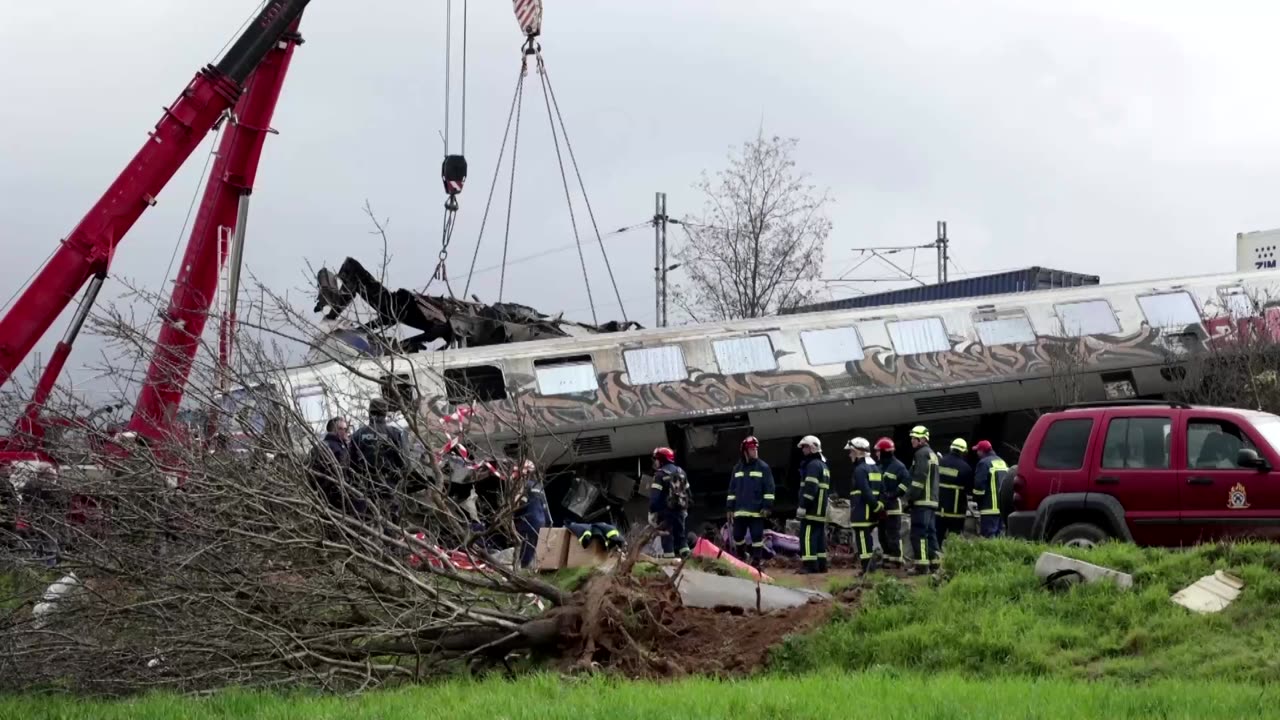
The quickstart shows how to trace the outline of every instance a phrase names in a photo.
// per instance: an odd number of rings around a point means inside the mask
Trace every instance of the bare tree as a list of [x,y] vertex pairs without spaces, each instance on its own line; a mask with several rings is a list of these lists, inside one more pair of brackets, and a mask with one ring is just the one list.
[[807,175],[797,172],[794,157],[797,140],[759,135],[729,156],[729,165],[712,179],[704,175],[696,187],[706,196],[702,215],[682,220],[688,240],[676,253],[687,279],[675,287],[674,302],[696,321],[764,317],[809,301],[816,291],[811,282],[820,276],[831,223],[825,212],[832,198],[807,183]]

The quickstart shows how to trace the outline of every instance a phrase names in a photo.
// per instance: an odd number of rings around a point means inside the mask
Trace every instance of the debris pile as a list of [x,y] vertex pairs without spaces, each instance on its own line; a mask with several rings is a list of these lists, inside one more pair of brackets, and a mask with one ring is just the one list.
[[[433,345],[484,346],[587,334],[619,332],[641,328],[638,323],[613,321],[597,325],[565,320],[562,315],[548,316],[531,307],[514,303],[492,304],[424,294],[405,289],[390,290],[354,258],[347,257],[336,273],[324,267],[317,274],[318,297],[313,312],[324,313],[324,320],[336,321],[357,297],[365,301],[376,313],[376,319],[334,335],[364,354],[409,353],[421,351]],[[382,330],[403,324],[420,332],[402,341],[383,335]]]

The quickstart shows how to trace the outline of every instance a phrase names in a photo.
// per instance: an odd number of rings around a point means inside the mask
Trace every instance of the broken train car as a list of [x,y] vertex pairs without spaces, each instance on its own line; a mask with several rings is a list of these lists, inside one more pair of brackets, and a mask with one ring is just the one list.
[[[1185,358],[1230,335],[1241,318],[1280,315],[1259,298],[1279,298],[1276,273],[1241,273],[1106,285],[649,329],[626,325],[588,326],[542,315],[522,305],[484,305],[385,289],[350,259],[335,278],[330,273],[317,309],[336,319],[356,295],[378,310],[378,325],[337,329],[318,344],[309,364],[288,370],[284,391],[317,428],[332,414],[362,417],[369,398],[379,393],[405,403],[428,421],[446,428],[460,406],[475,407],[468,439],[488,446],[480,451],[531,458],[549,470],[547,489],[555,516],[622,512],[633,521],[643,518],[651,448],[669,444],[690,473],[696,515],[718,519],[740,440],[753,433],[779,481],[778,510],[785,515],[795,503],[798,436],[813,433],[822,438],[838,492],[850,471],[842,446],[853,435],[893,437],[904,449],[911,425],[927,424],[939,448],[955,437],[991,439],[1012,463],[1038,409],[1060,403],[1064,372],[1080,400],[1154,398],[1186,387]],[[422,333],[397,345],[377,332],[400,322]]]

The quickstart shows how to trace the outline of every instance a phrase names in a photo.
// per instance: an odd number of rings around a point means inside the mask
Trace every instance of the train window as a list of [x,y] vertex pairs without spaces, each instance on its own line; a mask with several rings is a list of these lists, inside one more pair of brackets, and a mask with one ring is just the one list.
[[778,369],[770,338],[764,335],[744,337],[713,341],[713,349],[721,374],[733,374],[768,371]]
[[412,376],[408,374],[384,375],[379,382],[381,397],[391,402],[394,407],[412,407],[417,397],[417,391]]
[[507,399],[507,394],[504,379],[500,368],[492,365],[482,365],[462,368],[445,369],[443,373],[446,387],[446,396],[449,403],[465,403],[475,401],[484,402]]
[[864,360],[864,353],[856,330],[852,327],[838,327],[818,330],[804,331],[799,334],[809,365],[825,365]]
[[1106,300],[1091,300],[1071,303],[1055,304],[1054,308],[1061,322],[1064,334],[1068,337],[1077,337],[1091,335],[1116,335],[1121,331],[1114,312]]
[[908,355],[950,351],[951,343],[941,318],[923,318],[914,320],[896,321],[886,323],[890,338],[897,355]]
[[586,354],[577,356],[534,360],[534,365],[539,393],[543,395],[559,395],[594,392],[598,389],[598,382],[591,356]]
[[1138,296],[1138,302],[1150,326],[1154,328],[1183,328],[1190,325],[1198,325],[1201,321],[1201,315],[1194,301],[1189,293],[1184,291]]
[[1243,287],[1236,286],[1223,288],[1219,291],[1229,314],[1233,319],[1237,320],[1255,317],[1257,313],[1254,302]]
[[328,418],[327,398],[324,388],[317,386],[296,389],[293,396],[299,413],[305,422],[317,429],[323,428],[324,424]]
[[1036,339],[1035,333],[1030,321],[1025,314],[1020,314],[1004,317],[976,320],[974,324],[980,342],[985,346],[989,346],[1033,343]]
[[636,385],[681,381],[687,379],[688,373],[681,347],[677,345],[665,346],[624,351],[623,355],[630,383]]

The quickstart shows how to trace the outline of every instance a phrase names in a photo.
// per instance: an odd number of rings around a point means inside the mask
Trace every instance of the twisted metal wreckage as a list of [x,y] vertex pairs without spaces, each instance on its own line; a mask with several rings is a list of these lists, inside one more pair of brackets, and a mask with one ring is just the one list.
[[[374,321],[359,324],[343,334],[343,339],[363,353],[375,355],[419,352],[433,346],[484,346],[578,335],[621,332],[641,328],[635,321],[611,321],[597,325],[563,319],[563,313],[550,317],[527,305],[501,302],[490,304],[416,292],[405,289],[390,290],[354,258],[347,257],[336,273],[324,267],[317,272],[318,297],[313,311],[325,313],[324,320],[336,321],[357,297],[365,301],[378,316]],[[401,324],[421,332],[403,340],[386,335],[381,331]]]

